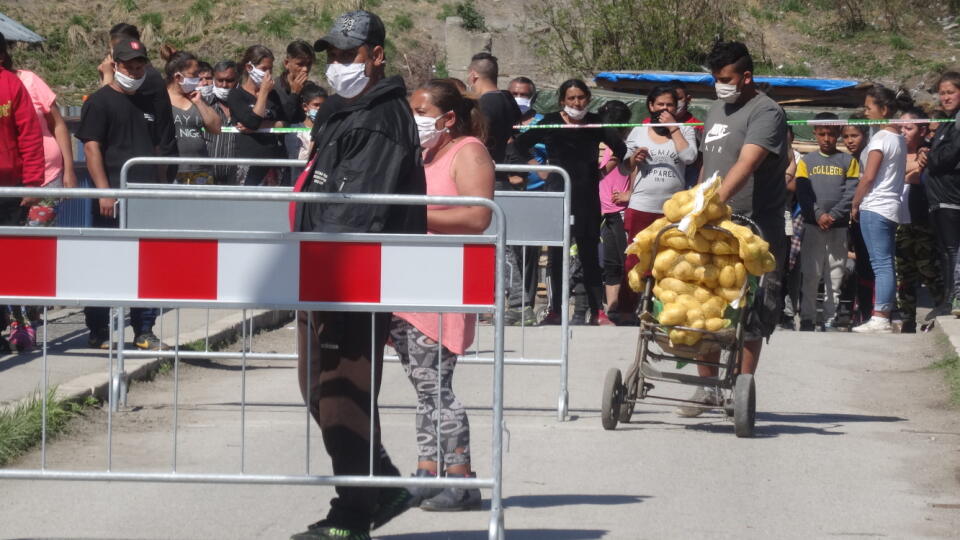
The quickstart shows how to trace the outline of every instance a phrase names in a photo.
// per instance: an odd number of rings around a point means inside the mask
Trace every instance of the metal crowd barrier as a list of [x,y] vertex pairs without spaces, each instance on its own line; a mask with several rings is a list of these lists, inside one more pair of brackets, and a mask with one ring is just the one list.
[[[259,231],[283,232],[289,230],[288,209],[286,202],[263,198],[239,203],[235,201],[164,201],[131,199],[121,204],[121,228],[149,229]],[[571,246],[570,228],[572,224],[571,201],[571,180],[564,168],[548,165],[514,165],[496,164],[496,172],[536,172],[557,174],[564,180],[563,192],[533,191],[496,191],[495,200],[503,209],[507,222],[507,245],[511,247],[557,247],[563,249],[562,276],[564,285],[570,283],[569,255]],[[136,166],[172,164],[216,165],[255,165],[277,167],[303,167],[307,161],[286,159],[264,160],[237,158],[166,158],[145,157],[128,160],[121,171],[121,186],[130,189],[155,189],[175,191],[281,193],[289,193],[293,188],[256,186],[156,184],[129,182],[131,168]],[[558,421],[566,421],[569,405],[568,375],[569,371],[569,286],[562,286],[560,303],[561,319],[558,357],[530,357],[526,356],[527,326],[521,319],[519,356],[507,356],[503,362],[508,365],[559,366],[561,371],[557,404]],[[493,358],[481,354],[479,319],[473,351],[467,351],[457,362],[466,364],[492,364]],[[240,352],[215,352],[207,351],[189,353],[196,358],[239,358]],[[296,355],[250,352],[247,358],[296,360]],[[118,358],[122,367],[124,357],[156,357],[148,351],[120,349]],[[523,272],[527,265],[525,249],[519,268],[508,267],[508,280],[511,272]],[[120,380],[116,388],[120,404],[125,393],[125,381]],[[526,280],[521,278],[524,287],[521,310],[525,309],[527,300]],[[397,355],[387,355],[384,360],[399,362]],[[487,232],[493,234],[493,223]]]
[[[205,190],[0,188],[0,197],[113,198],[127,200],[235,201],[246,202],[259,200],[306,203],[483,206],[492,210],[495,234],[474,235],[350,234],[86,229],[0,227],[0,249],[32,252],[36,258],[30,267],[13,266],[5,271],[9,279],[0,280],[0,301],[14,304],[117,307],[256,308],[383,313],[397,311],[494,313],[494,335],[491,476],[484,478],[427,478],[374,476],[374,420],[370,420],[370,475],[333,476],[311,474],[309,438],[312,420],[307,406],[306,468],[303,474],[249,474],[245,468],[246,361],[251,357],[242,355],[240,473],[203,474],[177,472],[179,360],[190,356],[174,345],[174,413],[171,470],[167,472],[121,472],[113,470],[113,407],[108,408],[106,469],[95,471],[46,468],[47,433],[48,357],[46,334],[46,306],[43,311],[44,321],[42,367],[42,423],[40,469],[0,469],[0,479],[242,484],[331,485],[366,487],[444,487],[492,489],[489,539],[504,539],[504,512],[502,503],[504,340],[504,263],[507,223],[502,209],[493,201],[478,197],[440,197],[405,195],[274,193]],[[411,248],[438,260],[416,291],[410,291],[410,277],[425,274],[421,265],[397,273],[380,271],[380,286],[364,293],[344,293],[349,287],[302,288],[299,279],[276,279],[276,272],[290,269],[284,257],[264,257],[262,252],[286,253],[298,261],[312,250],[342,249],[347,247],[407,253]],[[140,267],[144,258],[205,269],[205,280],[171,278],[171,274],[148,264]],[[339,279],[360,279],[369,287],[369,276],[360,276],[357,267],[330,269],[324,265],[312,265],[311,278],[316,282],[318,268],[330,273],[331,283],[340,283]],[[434,292],[435,277],[458,272],[459,289],[448,287],[441,293]],[[416,263],[416,257],[382,257],[398,267]],[[103,264],[89,258],[92,249],[112,255],[111,263]],[[111,349],[107,368],[116,387],[114,356]],[[115,319],[111,333],[124,331],[121,317]],[[371,361],[371,379],[376,378],[376,362]],[[217,258],[210,276],[211,256]],[[171,247],[178,256],[169,257]]]

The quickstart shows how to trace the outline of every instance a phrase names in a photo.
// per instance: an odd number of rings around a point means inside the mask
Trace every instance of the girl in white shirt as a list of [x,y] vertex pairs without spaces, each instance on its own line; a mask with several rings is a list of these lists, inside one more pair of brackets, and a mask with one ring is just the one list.
[[[866,333],[891,333],[890,317],[896,297],[896,282],[894,268],[895,235],[900,216],[900,207],[906,169],[907,145],[896,124],[881,125],[863,152],[864,168],[853,201],[851,217],[860,221],[861,229],[869,254],[876,281],[874,309],[872,316],[867,322],[854,328],[853,332]],[[868,91],[865,101],[865,113],[868,119],[889,119],[910,105],[909,99],[901,92],[896,93],[888,88],[875,86]]]

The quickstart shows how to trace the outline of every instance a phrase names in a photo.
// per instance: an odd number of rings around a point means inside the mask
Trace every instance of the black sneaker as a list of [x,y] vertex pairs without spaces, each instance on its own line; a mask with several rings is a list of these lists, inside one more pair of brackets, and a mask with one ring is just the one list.
[[0,336],[0,355],[6,355],[12,353],[12,349],[8,341],[4,338]]
[[792,331],[796,330],[795,322],[792,317],[783,317],[779,323],[779,327],[784,330],[788,330]]
[[917,325],[915,321],[903,321],[901,325],[900,333],[907,334],[915,334],[917,331]]
[[109,334],[105,334],[98,332],[91,332],[88,339],[88,344],[89,348],[94,349],[109,349]]
[[292,535],[289,540],[371,540],[369,532],[364,530],[355,530],[337,526],[332,524],[326,520],[322,520],[309,526],[306,531]]
[[138,348],[144,350],[160,350],[161,346],[159,338],[151,331],[147,331],[136,336],[134,340],[134,345]]
[[415,497],[412,493],[405,488],[381,488],[378,506],[371,519],[371,530],[374,530],[384,525],[396,517],[410,509],[413,505]]
[[575,312],[570,321],[570,325],[578,326],[582,326],[587,324],[586,319],[586,313],[577,313]]
[[[437,495],[421,503],[420,508],[426,511],[451,512],[477,510],[481,509],[481,495],[480,490],[475,488],[470,489],[446,488]],[[465,478],[468,476],[447,473],[448,478]]]
[[811,332],[815,331],[815,326],[813,322],[809,320],[801,320],[799,330],[802,332]]

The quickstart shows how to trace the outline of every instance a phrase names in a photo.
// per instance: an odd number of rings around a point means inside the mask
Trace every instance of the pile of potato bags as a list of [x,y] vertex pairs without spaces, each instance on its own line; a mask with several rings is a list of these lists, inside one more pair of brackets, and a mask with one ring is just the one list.
[[[643,288],[643,277],[650,271],[655,280],[654,295],[663,304],[657,316],[661,325],[677,326],[717,332],[731,325],[730,319],[724,318],[728,307],[738,308],[746,293],[748,274],[758,276],[775,269],[776,262],[769,250],[769,244],[753,233],[751,228],[731,222],[731,208],[719,200],[716,193],[721,179],[715,175],[711,179],[689,190],[678,192],[663,205],[664,216],[636,235],[626,252],[637,256],[640,262],[629,271],[628,280],[631,288],[639,293]],[[704,334],[675,328],[668,331],[672,345],[696,346]],[[673,223],[680,226],[663,233],[654,255],[653,244],[659,232]],[[709,224],[732,233],[732,237],[723,232],[703,227]]]

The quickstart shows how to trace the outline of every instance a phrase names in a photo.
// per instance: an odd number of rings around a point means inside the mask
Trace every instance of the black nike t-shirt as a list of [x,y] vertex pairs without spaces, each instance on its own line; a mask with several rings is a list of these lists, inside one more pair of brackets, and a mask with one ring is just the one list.
[[[159,122],[160,113],[155,96],[138,92],[132,95],[121,92],[108,85],[100,88],[86,100],[82,108],[80,124],[75,136],[83,142],[95,141],[100,143],[104,164],[111,188],[120,188],[120,171],[126,161],[135,157],[149,157],[157,155],[157,149],[176,144],[173,130]],[[154,166],[134,168],[127,181],[136,182],[157,182]]]

